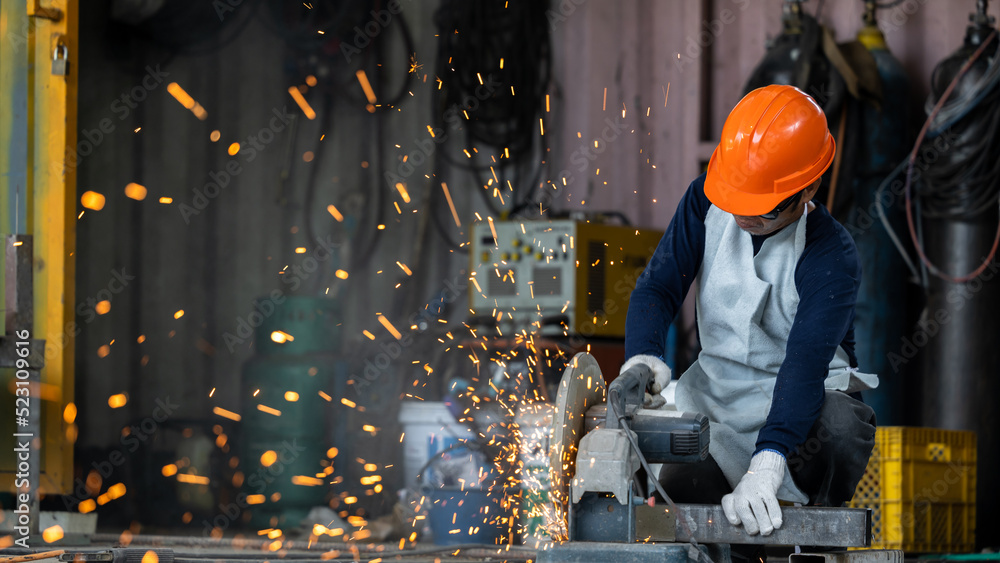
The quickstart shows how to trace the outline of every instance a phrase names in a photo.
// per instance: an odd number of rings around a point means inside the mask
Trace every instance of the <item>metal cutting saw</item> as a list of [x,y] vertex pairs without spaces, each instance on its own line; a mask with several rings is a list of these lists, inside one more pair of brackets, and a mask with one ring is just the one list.
[[644,397],[653,373],[645,366],[634,366],[607,385],[597,362],[589,353],[579,353],[570,361],[560,381],[550,443],[552,495],[558,511],[565,515],[564,540],[539,553],[539,562],[616,560],[633,561],[667,560],[678,563],[700,561],[729,561],[728,544],[818,545],[834,547],[866,547],[871,545],[871,513],[868,509],[817,507],[783,507],[784,525],[769,536],[747,535],[741,526],[733,526],[726,519],[720,505],[674,504],[661,490],[659,496],[653,493],[659,486],[650,464],[692,463],[707,459],[710,440],[710,420],[703,414],[643,408]]

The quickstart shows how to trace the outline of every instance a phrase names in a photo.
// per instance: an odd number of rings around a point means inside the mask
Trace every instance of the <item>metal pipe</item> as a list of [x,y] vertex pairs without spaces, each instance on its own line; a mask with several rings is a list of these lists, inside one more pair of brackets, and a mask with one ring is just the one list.
[[[963,284],[956,284],[931,276],[926,312],[919,326],[908,336],[910,345],[923,353],[917,357],[923,382],[922,425],[936,428],[976,431],[978,439],[978,470],[980,475],[996,475],[1000,468],[1000,411],[995,403],[1000,394],[1000,350],[995,339],[1000,330],[1000,281],[1000,262],[994,260],[980,277]],[[996,217],[979,222],[949,221],[927,221],[928,257],[946,272],[960,274],[971,271],[979,265],[989,250],[997,226]],[[1000,487],[995,479],[977,479],[977,499],[1000,498]],[[997,529],[1000,518],[995,511],[977,510],[977,530]]]
[[[0,367],[17,368],[16,375],[17,396],[14,398],[17,430],[13,435],[18,464],[15,474],[15,484],[19,484],[17,501],[26,494],[29,513],[28,536],[38,536],[40,515],[38,489],[40,485],[41,445],[42,437],[41,422],[40,371],[44,366],[44,341],[31,338],[34,326],[33,253],[33,236],[13,234],[5,237],[5,334],[0,336]],[[26,462],[27,474],[23,474],[20,462]],[[23,453],[20,449],[22,445],[28,446]],[[26,459],[21,457],[21,453],[27,455]],[[28,395],[20,394],[26,390]]]
[[[790,545],[818,545],[828,547],[867,547],[871,545],[871,509],[824,507],[782,507],[783,525],[768,536],[748,535],[743,527],[730,524],[720,505],[677,504],[677,518],[676,541],[683,542],[745,544]],[[681,524],[682,519],[686,520],[691,530],[690,535]]]

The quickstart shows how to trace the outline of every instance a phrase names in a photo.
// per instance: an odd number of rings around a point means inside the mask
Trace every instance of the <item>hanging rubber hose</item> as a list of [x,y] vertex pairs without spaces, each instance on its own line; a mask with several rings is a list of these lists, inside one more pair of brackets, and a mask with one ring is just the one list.
[[[839,177],[842,161],[843,151],[837,151],[835,155],[833,164],[829,191],[826,204],[827,209],[832,210],[835,202]],[[841,113],[836,140],[838,147],[844,141],[847,112],[846,106]]]
[[[979,46],[974,53],[962,66],[931,111],[921,130],[908,160],[905,186],[906,216],[911,239],[922,262],[932,274],[944,280],[954,283],[963,283],[976,278],[984,271],[993,260],[1000,242],[1000,225],[999,225],[989,254],[979,267],[966,275],[954,277],[944,272],[931,262],[925,253],[916,231],[912,207],[911,187],[913,167],[920,147],[931,125],[936,119],[942,108],[961,79],[997,36],[995,29]],[[978,203],[985,198],[988,202],[979,207],[974,207],[971,211],[983,211],[988,203],[1000,202],[996,192],[991,195],[980,193],[991,189],[995,191],[1000,177],[1000,163],[994,160],[992,171],[988,171],[986,178],[993,178],[992,183],[984,183],[980,191],[966,194],[960,197],[966,202]],[[1000,105],[992,109],[995,121],[990,124],[993,134],[976,143],[979,151],[987,150],[998,132],[997,125],[1000,120]],[[983,152],[976,152],[973,159],[980,162],[970,166],[967,161],[972,159],[965,159],[961,174],[977,173],[983,162],[989,160],[989,153],[983,158]],[[997,65],[998,57],[994,57],[991,67]],[[979,178],[966,178],[966,181],[973,181]],[[922,193],[920,197],[931,197]]]

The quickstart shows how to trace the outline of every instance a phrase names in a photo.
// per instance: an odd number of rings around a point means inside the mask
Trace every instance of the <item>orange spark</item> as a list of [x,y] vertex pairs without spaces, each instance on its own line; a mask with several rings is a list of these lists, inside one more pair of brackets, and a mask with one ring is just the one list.
[[105,202],[105,196],[99,193],[92,191],[86,191],[81,197],[81,203],[85,208],[97,211],[103,209]]
[[402,337],[401,333],[397,330],[385,316],[378,314],[378,319],[381,324],[399,341]]
[[400,194],[406,204],[410,202],[410,198],[404,184],[400,182],[395,183],[395,187]]
[[315,112],[308,103],[296,87],[293,86],[288,89],[289,93],[308,119],[313,120],[316,116]]
[[442,188],[444,192],[446,199],[454,219],[456,226],[461,227],[461,223],[446,183],[442,181]]
[[356,73],[356,75],[359,81],[367,99],[370,104],[376,104],[376,99],[375,94],[370,84],[364,71],[359,69]]
[[173,82],[168,85],[167,90],[182,106],[189,110],[200,120],[205,120],[207,117],[207,113],[201,105],[197,102],[177,83]]
[[489,226],[493,236],[494,240],[495,246],[498,246],[498,237],[494,224],[493,218],[490,216],[487,217],[489,225]]
[[276,416],[281,416],[281,411],[267,406],[262,404],[258,404],[256,408],[262,412]]
[[277,461],[278,457],[276,452],[272,450],[267,450],[262,454],[260,458],[260,462],[263,467],[269,467]]
[[241,415],[217,406],[213,408],[213,413],[217,415],[237,422],[241,420]]
[[64,534],[63,530],[60,525],[55,525],[44,530],[42,534],[43,540],[47,543],[51,543],[59,540],[63,538]]
[[126,196],[132,199],[139,201],[144,200],[147,194],[147,189],[143,186],[137,183],[132,182],[127,184],[125,188],[125,192]]
[[282,344],[286,342],[294,341],[294,337],[291,335],[282,331],[273,331],[270,336],[272,341],[276,343]]

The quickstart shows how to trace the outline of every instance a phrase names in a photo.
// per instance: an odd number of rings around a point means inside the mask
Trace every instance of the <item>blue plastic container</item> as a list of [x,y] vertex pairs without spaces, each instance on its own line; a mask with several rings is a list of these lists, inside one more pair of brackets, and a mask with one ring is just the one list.
[[475,489],[465,490],[442,488],[431,490],[428,494],[431,504],[429,511],[429,518],[435,545],[454,545],[471,543],[490,544],[507,543],[512,528],[510,510],[503,508],[501,501],[501,493]]

